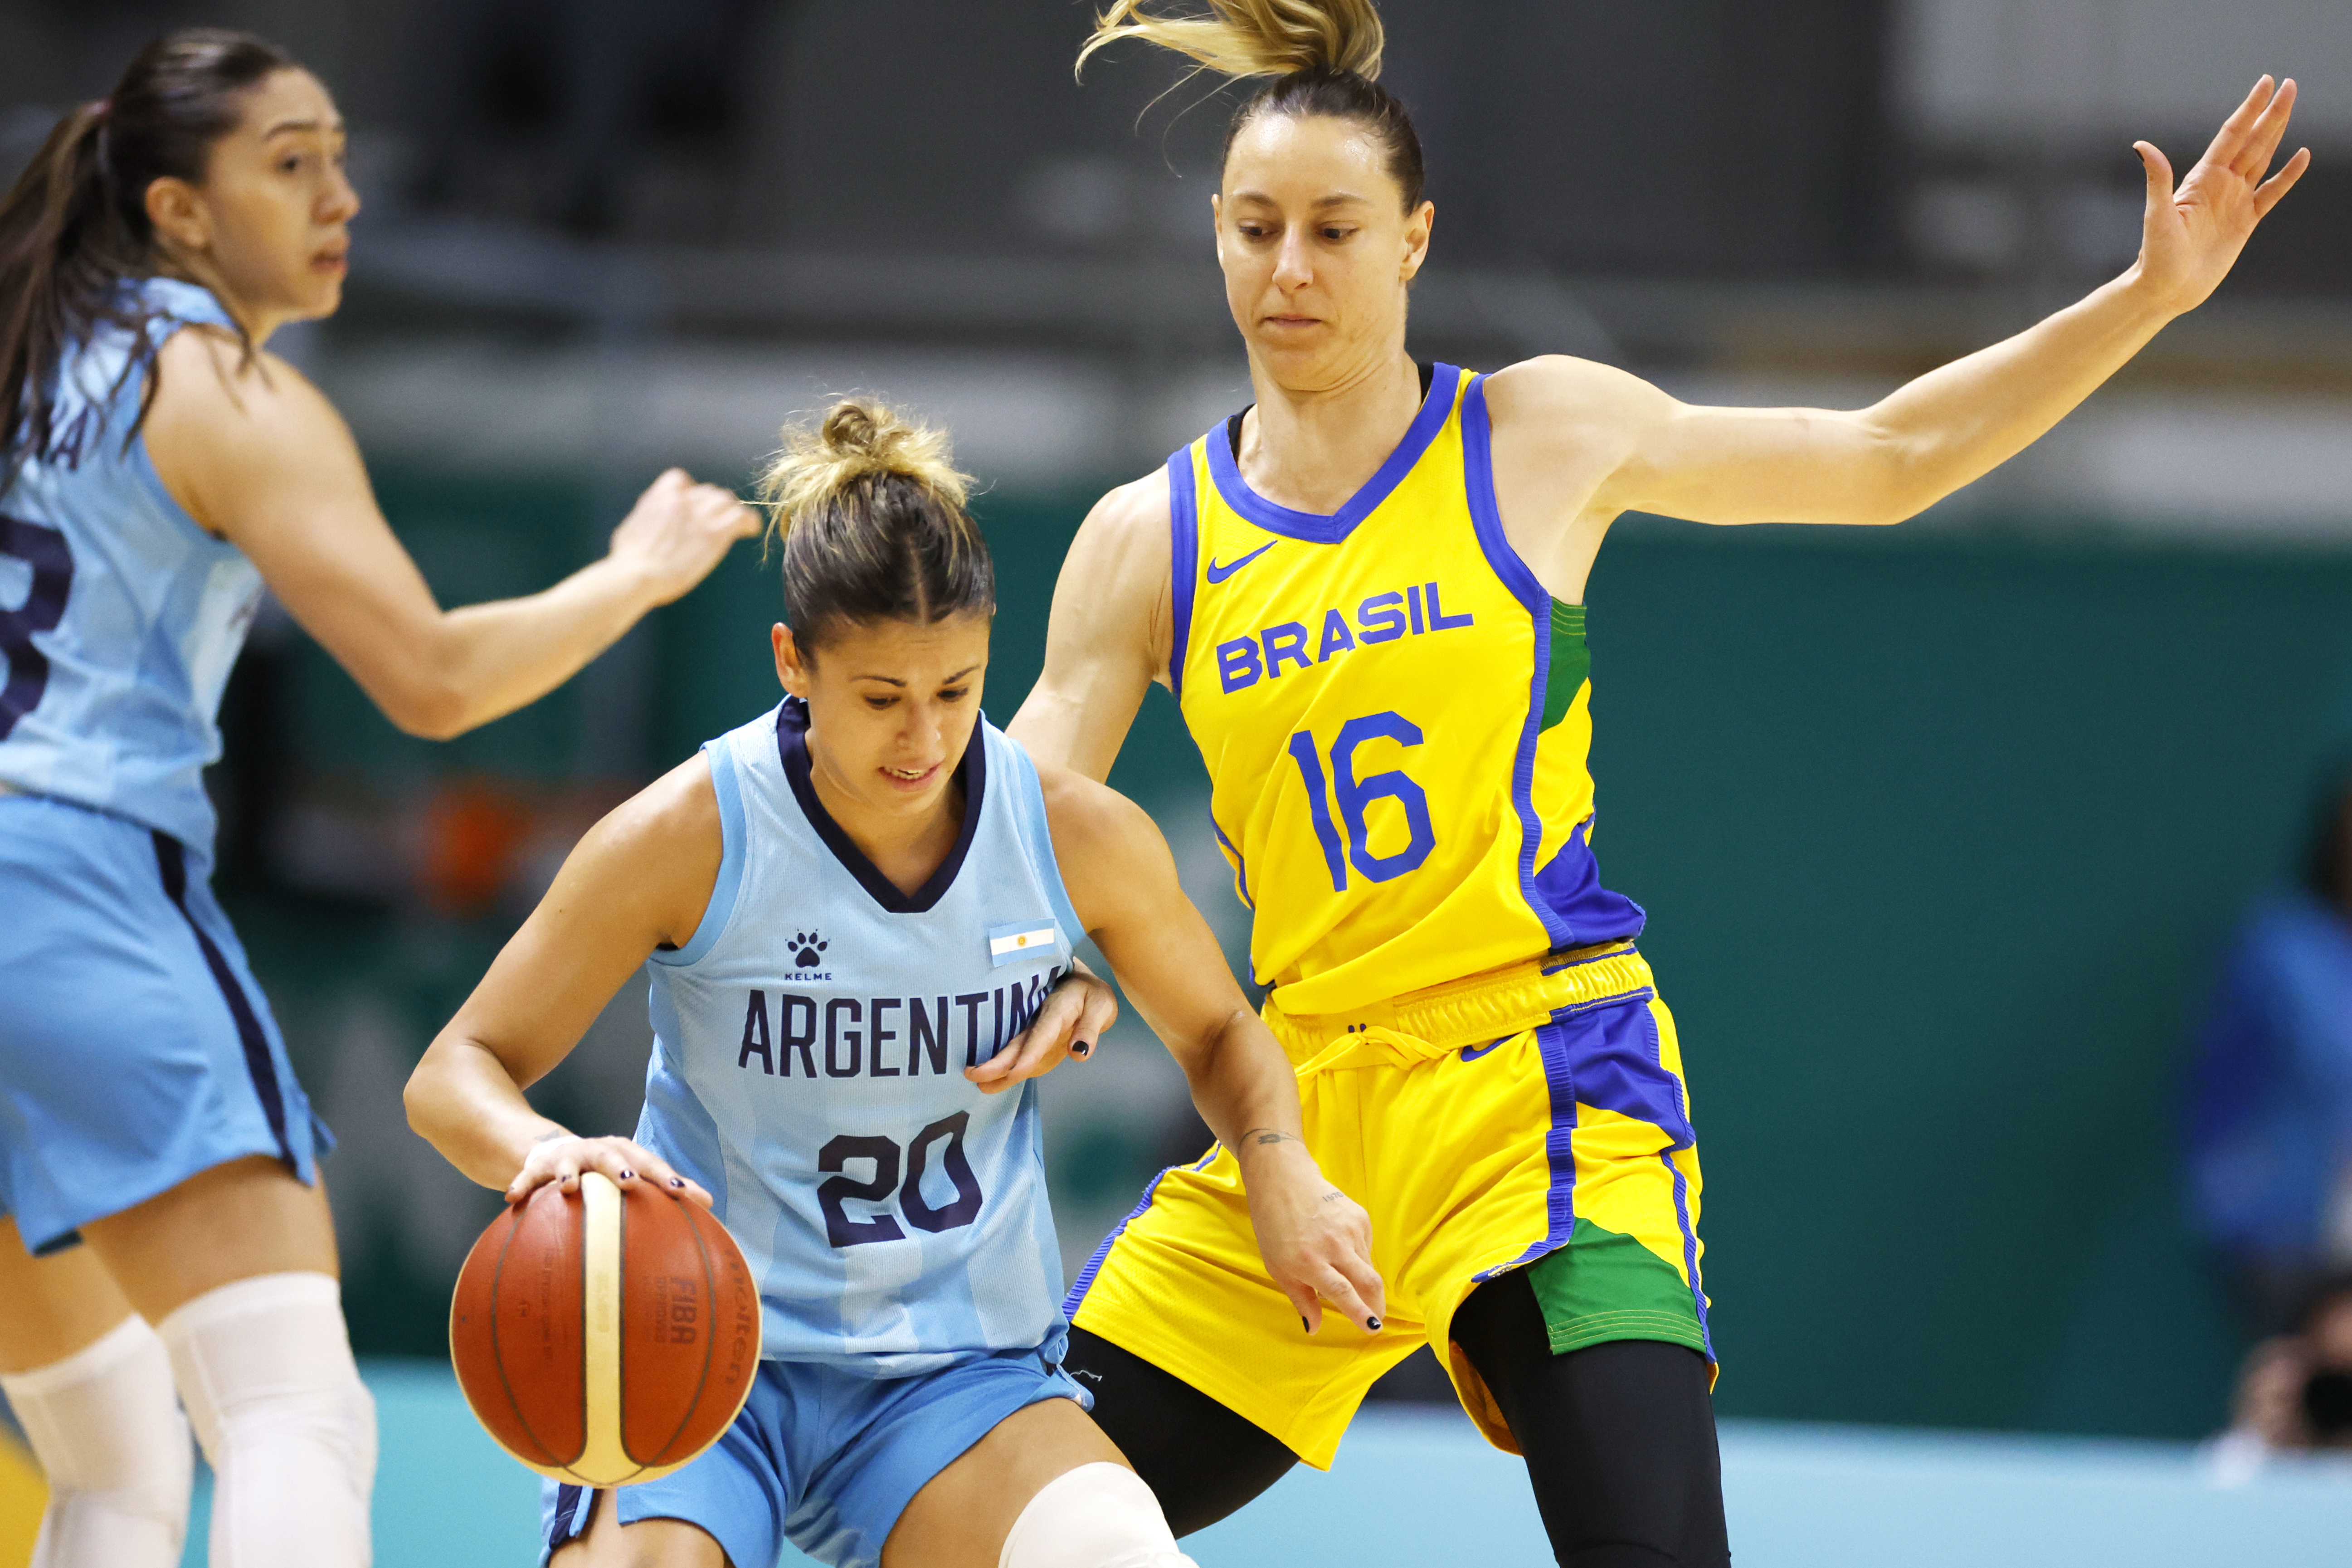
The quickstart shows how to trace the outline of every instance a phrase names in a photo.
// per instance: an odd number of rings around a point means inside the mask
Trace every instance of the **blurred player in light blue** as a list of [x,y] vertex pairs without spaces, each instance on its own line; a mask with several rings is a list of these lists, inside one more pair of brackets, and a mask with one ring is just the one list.
[[[606,818],[582,841],[538,909],[420,1064],[407,1091],[412,1122],[463,1171],[516,1200],[590,1169],[709,1204],[740,1244],[763,1288],[763,1367],[741,1415],[716,1446],[672,1476],[602,1493],[547,1485],[546,1543],[559,1568],[658,1563],[667,1568],[769,1568],[787,1542],[835,1568],[1166,1568],[1186,1564],[1151,1493],[1084,1411],[1089,1395],[1059,1369],[1067,1331],[1032,1078],[1090,1048],[1116,1011],[1107,986],[1072,965],[1074,944],[1091,935],[1187,1073],[1201,1113],[1241,1162],[1263,1258],[1312,1332],[1327,1300],[1350,1321],[1331,1332],[1377,1331],[1381,1302],[1364,1212],[1326,1180],[1302,1142],[1294,1072],[1233,978],[1150,818],[1119,795],[1066,770],[1041,769],[980,714],[994,602],[992,568],[940,437],[852,401],[791,441],[770,472],[789,623],[772,633],[784,703],[719,739]],[[555,1066],[640,964],[648,972],[655,1044],[636,1138],[581,1138],[533,1111],[520,1091]]]
[[191,29],[142,50],[110,96],[62,120],[0,209],[0,1382],[47,1474],[50,1499],[35,1559],[41,1568],[163,1568],[182,1560],[194,1431],[217,1475],[210,1561],[220,1568],[343,1568],[366,1563],[374,1420],[341,1321],[333,1236],[316,1161],[327,1147],[240,946],[209,889],[215,825],[200,771],[219,754],[216,706],[266,584],[404,730],[446,738],[512,710],[557,686],[651,608],[689,589],[757,520],[725,492],[665,475],[615,533],[610,556],[535,597],[444,612],[379,513],[349,434],[320,394],[262,346],[278,326],[336,310],[358,202],[342,172],[343,126],[324,87],[279,49],[249,35]]

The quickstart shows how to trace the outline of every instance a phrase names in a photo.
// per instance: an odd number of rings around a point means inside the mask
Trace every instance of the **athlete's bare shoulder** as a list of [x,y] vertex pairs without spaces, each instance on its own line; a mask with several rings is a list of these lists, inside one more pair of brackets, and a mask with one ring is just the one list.
[[1169,482],[1164,468],[1108,492],[1091,510],[1070,545],[1055,589],[1042,676],[1007,728],[1039,760],[1077,767],[1096,778],[1106,776],[1150,683],[1167,681],[1172,641]]
[[214,434],[235,437],[242,427],[261,434],[284,433],[289,425],[321,419],[340,430],[342,422],[322,393],[287,361],[264,350],[248,351],[231,331],[215,326],[192,323],[173,333],[158,349],[155,416],[205,423]]
[[1171,486],[1165,467],[1107,492],[1089,511],[1076,538],[1069,559],[1075,563],[1085,552],[1092,573],[1109,569],[1122,578],[1135,577],[1139,584],[1154,582],[1164,598],[1172,554],[1171,537]]
[[613,809],[582,838],[549,894],[551,903],[565,897],[582,897],[614,909],[614,917],[628,916],[659,939],[681,946],[698,927],[715,885],[723,854],[721,817],[708,759],[698,752]]
[[219,532],[248,508],[256,488],[292,475],[341,488],[364,474],[349,429],[322,393],[288,362],[265,351],[248,351],[232,333],[217,327],[192,324],[173,333],[157,351],[155,393],[143,434],[165,487],[199,521]]
[[1486,384],[1495,493],[1505,531],[1515,548],[1551,594],[1568,603],[1581,602],[1589,569],[1610,523],[1626,504],[1617,492],[1619,478],[1648,433],[1670,418],[1678,405],[1670,396],[1640,378],[1611,366],[1568,356],[1540,356],[1493,374]]
[[1172,641],[1171,486],[1163,467],[1102,496],[1082,524],[1066,561],[1056,591],[1053,629],[1078,632],[1100,652],[1106,635],[1124,651],[1147,659],[1150,679],[1164,681]]
[[1495,436],[1519,441],[1560,442],[1587,447],[1629,444],[1641,429],[1668,416],[1675,405],[1670,396],[1636,375],[1597,362],[1564,355],[1545,355],[1517,363],[1486,378],[1486,406]]

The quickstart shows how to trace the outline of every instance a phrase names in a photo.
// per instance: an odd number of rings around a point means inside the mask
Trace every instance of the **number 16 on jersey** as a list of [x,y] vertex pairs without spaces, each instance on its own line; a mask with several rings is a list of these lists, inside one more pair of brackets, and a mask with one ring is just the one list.
[[[1433,827],[1425,793],[1406,773],[1396,769],[1359,777],[1355,771],[1355,752],[1366,742],[1385,737],[1409,748],[1423,744],[1423,731],[1392,710],[1346,720],[1328,747],[1328,774],[1314,732],[1305,729],[1290,735],[1286,750],[1301,773],[1312,826],[1335,891],[1347,890],[1349,867],[1370,882],[1387,882],[1419,868],[1434,847]],[[1409,838],[1403,849],[1384,856],[1372,852],[1367,809],[1380,799],[1394,799],[1402,809]],[[1332,805],[1336,799],[1339,823],[1333,821]]]

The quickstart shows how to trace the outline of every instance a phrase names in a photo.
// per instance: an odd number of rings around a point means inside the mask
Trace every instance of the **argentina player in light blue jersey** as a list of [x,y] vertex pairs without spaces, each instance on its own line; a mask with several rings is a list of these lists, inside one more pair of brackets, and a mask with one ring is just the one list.
[[0,1380],[48,1481],[38,1568],[167,1568],[181,1562],[192,1475],[190,1426],[215,1470],[210,1561],[222,1568],[354,1568],[367,1562],[375,1428],[341,1319],[333,1233],[316,1161],[327,1147],[238,942],[209,889],[215,825],[200,772],[221,750],[215,712],[265,584],[404,730],[445,738],[523,706],[556,686],[654,607],[691,588],[759,520],[724,491],[666,475],[620,527],[608,557],[535,596],[444,612],[378,510],[351,437],[322,395],[263,346],[277,327],[337,308],[358,201],[341,172],[343,128],[327,89],[280,49],[249,35],[199,29],[167,35],[139,54],[109,98],[68,114],[0,205]]
[[[1238,1158],[1262,1255],[1311,1333],[1329,1301],[1349,1335],[1379,1331],[1382,1299],[1365,1213],[1325,1179],[1301,1139],[1295,1073],[1236,984],[1150,818],[1118,795],[1068,770],[1039,768],[979,711],[994,601],[992,568],[940,436],[853,400],[789,441],[769,473],[789,620],[772,633],[784,702],[723,737],[612,814],[583,839],[537,910],[419,1065],[407,1090],[412,1124],[472,1178],[522,1197],[592,1169],[712,1206],[763,1282],[763,1363],[744,1411],[715,1447],[670,1477],[601,1493],[547,1484],[544,1536],[556,1568],[771,1568],[786,1540],[834,1568],[1176,1568],[1186,1563],[1150,1491],[1085,1412],[1089,1396],[1060,1369],[1067,1331],[1033,1079],[1089,1047],[1116,1012],[1107,986],[1075,966],[1074,944],[1090,936],[1186,1072],[1203,1118]],[[655,1043],[635,1138],[582,1138],[533,1111],[520,1091],[553,1068],[641,964],[648,974]]]

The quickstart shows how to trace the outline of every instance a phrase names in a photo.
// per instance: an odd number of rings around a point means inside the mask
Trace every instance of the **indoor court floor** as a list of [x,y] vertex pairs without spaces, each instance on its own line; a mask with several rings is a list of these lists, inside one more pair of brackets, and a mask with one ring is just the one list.
[[[2189,1446],[1732,1421],[1723,1430],[1727,1500],[1739,1568],[2066,1568],[2106,1563],[2138,1568],[2319,1568],[2352,1561],[2352,1458],[2275,1464],[2231,1483]],[[1202,1568],[1261,1568],[1340,1560],[1365,1568],[1547,1563],[1549,1555],[1517,1462],[1486,1447],[1452,1409],[1382,1406],[1359,1418],[1329,1475],[1297,1469],[1257,1506],[1186,1542]],[[375,1490],[376,1568],[524,1568],[535,1559],[536,1479],[498,1451],[466,1410],[446,1369],[422,1363],[374,1362],[365,1368],[379,1404],[383,1459]],[[186,1563],[204,1563],[205,1493],[200,1489]]]

